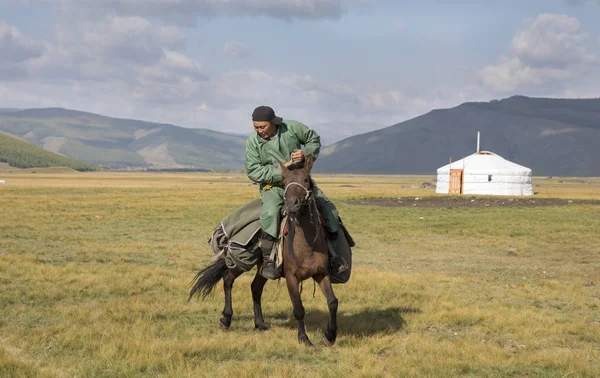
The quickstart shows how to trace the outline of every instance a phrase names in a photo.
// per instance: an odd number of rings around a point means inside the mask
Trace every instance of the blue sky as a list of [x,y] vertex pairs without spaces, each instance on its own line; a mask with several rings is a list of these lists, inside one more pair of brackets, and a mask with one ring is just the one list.
[[250,115],[255,106],[269,104],[283,117],[301,120],[324,134],[328,141],[394,124],[437,108],[453,107],[465,101],[485,101],[517,94],[553,97],[600,97],[600,0],[458,1],[302,0],[154,0],[150,2],[139,0],[0,0],[0,107],[24,108],[58,106],[115,116],[241,133],[251,132]]

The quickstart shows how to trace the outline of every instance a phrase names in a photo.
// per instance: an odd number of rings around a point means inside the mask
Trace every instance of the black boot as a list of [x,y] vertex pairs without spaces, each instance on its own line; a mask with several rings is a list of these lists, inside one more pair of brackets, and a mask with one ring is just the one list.
[[329,268],[331,272],[335,274],[344,272],[349,268],[345,260],[336,253],[335,249],[337,245],[338,232],[332,233],[327,230],[327,238],[329,241],[330,246],[329,257]]
[[280,277],[280,272],[276,269],[275,261],[270,258],[271,253],[274,245],[275,239],[271,236],[263,232],[259,241],[259,246],[261,250],[263,258],[263,262],[260,270],[260,274],[265,278],[272,280],[274,280]]

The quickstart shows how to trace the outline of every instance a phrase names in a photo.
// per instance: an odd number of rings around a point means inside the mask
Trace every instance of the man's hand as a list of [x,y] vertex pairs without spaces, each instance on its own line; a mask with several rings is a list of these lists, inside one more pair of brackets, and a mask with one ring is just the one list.
[[288,167],[293,163],[291,162],[286,162],[282,165],[286,168],[290,168]]
[[291,155],[292,161],[294,163],[299,163],[303,161],[304,159],[304,154],[302,150],[298,149],[297,149],[293,151]]

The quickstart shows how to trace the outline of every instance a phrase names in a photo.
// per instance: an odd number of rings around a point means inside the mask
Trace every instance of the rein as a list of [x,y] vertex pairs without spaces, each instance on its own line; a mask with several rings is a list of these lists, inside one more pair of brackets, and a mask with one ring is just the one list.
[[300,264],[296,257],[294,253],[293,244],[294,237],[295,231],[294,219],[290,217],[288,217],[288,252],[290,256],[298,266]]

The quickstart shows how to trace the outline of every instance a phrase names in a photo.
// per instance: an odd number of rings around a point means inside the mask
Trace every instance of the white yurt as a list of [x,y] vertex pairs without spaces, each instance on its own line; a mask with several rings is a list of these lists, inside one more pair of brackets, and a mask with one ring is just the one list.
[[460,160],[451,163],[442,167],[437,170],[437,178],[436,193],[445,194],[470,194],[493,195],[522,196],[533,195],[532,180],[532,171],[528,168],[509,161],[491,152],[485,151],[479,152],[479,134],[477,152]]

